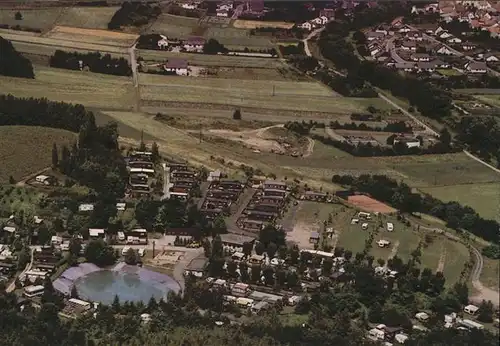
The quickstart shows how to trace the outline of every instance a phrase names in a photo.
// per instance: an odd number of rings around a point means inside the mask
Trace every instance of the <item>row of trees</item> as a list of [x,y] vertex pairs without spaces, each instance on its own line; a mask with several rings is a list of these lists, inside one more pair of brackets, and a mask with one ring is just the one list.
[[467,206],[463,206],[457,202],[443,202],[427,194],[423,195],[412,192],[412,189],[407,185],[382,175],[361,175],[357,177],[345,175],[333,175],[332,182],[345,186],[349,186],[352,190],[366,193],[379,200],[390,204],[402,212],[419,212],[432,215],[446,221],[449,227],[455,229],[463,229],[479,237],[497,244],[500,239],[498,231],[500,224],[493,220],[487,220],[479,216],[475,210]]
[[141,26],[147,24],[150,20],[158,17],[161,13],[160,7],[155,4],[151,4],[133,1],[133,2],[125,1],[127,2],[123,2],[121,6],[115,13],[108,24],[108,30],[116,30],[122,27],[127,26]]
[[83,70],[87,69],[93,72],[113,75],[126,76],[132,75],[132,71],[127,60],[123,57],[119,58],[112,58],[110,54],[103,55],[98,52],[88,53],[66,52],[57,49],[54,54],[50,58],[49,62],[51,67],[61,68],[75,70]]
[[14,77],[28,78],[32,79],[35,78],[33,67],[30,61],[26,58],[16,51],[11,42],[7,40],[0,36],[0,75]]
[[404,121],[399,121],[387,124],[385,127],[373,127],[369,126],[364,123],[357,124],[353,122],[349,124],[349,123],[340,124],[337,120],[329,123],[330,128],[335,129],[355,130],[360,131],[388,132],[399,133],[412,133],[412,127]]

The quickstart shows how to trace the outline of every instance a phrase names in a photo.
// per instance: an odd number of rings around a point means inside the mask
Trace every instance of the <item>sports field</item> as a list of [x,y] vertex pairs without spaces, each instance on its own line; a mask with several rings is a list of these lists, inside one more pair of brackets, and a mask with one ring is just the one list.
[[60,16],[57,20],[57,25],[76,27],[83,28],[106,29],[109,22],[114,14],[120,7],[71,7],[69,8],[65,8]]
[[439,199],[446,201],[456,201],[464,205],[468,205],[477,211],[484,218],[500,220],[500,183],[487,183],[483,184],[470,184],[421,188],[423,192],[428,193]]
[[50,128],[30,126],[0,126],[0,156],[3,162],[0,166],[0,183],[8,183],[10,175],[17,180],[50,166],[52,155],[52,147],[55,142],[60,147],[65,144],[68,145],[77,140],[76,134],[63,130]]
[[43,97],[53,101],[62,101],[72,103],[80,103],[90,107],[122,109],[124,110],[133,109],[134,106],[135,94],[131,79],[126,77],[119,77],[109,75],[52,68],[35,66],[35,79],[30,79],[16,78],[0,76],[1,93],[10,94],[19,97]]

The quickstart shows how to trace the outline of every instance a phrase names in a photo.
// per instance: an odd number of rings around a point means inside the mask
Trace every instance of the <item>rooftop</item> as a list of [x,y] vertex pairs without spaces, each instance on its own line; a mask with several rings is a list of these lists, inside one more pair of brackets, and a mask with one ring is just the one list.
[[222,242],[240,245],[242,245],[246,242],[251,242],[255,240],[256,239],[252,237],[227,233],[229,234],[222,234],[220,235]]

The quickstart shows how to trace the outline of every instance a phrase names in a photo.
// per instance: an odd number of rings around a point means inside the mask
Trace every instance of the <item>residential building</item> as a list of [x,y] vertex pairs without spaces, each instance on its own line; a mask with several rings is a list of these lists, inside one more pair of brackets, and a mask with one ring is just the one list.
[[451,44],[455,44],[460,43],[463,41],[460,38],[456,37],[452,37],[448,39],[447,38],[447,43]]
[[428,54],[424,53],[416,53],[411,55],[411,60],[417,62],[427,62],[431,60],[431,58]]
[[188,74],[188,63],[186,60],[180,59],[169,59],[167,63],[164,66],[164,70],[167,72],[174,73],[177,75],[187,76]]
[[191,37],[185,41],[183,47],[188,51],[202,51],[203,47],[206,42],[206,40],[202,37]]
[[437,54],[446,55],[454,55],[455,53],[449,48],[445,46],[440,46],[436,51]]
[[237,251],[242,252],[243,250],[243,244],[247,242],[252,243],[252,245],[255,240],[255,238],[239,235],[233,234],[227,233],[229,234],[222,234],[220,235],[223,246],[229,250]]
[[280,190],[285,191],[286,189],[286,183],[284,182],[273,180],[265,180],[263,184],[263,189],[266,190]]
[[408,40],[404,41],[403,42],[401,45],[401,49],[407,51],[416,52],[417,45],[415,41],[411,41]]
[[94,205],[92,204],[82,204],[80,205],[79,206],[79,212],[92,212],[94,209]]
[[477,48],[477,45],[471,42],[463,42],[461,46],[464,51],[469,51],[473,50]]
[[308,31],[311,31],[313,28],[313,24],[310,22],[305,22],[297,26],[300,27],[298,28],[304,29]]
[[486,73],[487,71],[487,67],[485,62],[469,61],[464,67],[465,71],[469,73],[479,74],[480,73]]
[[184,275],[193,275],[198,278],[203,277],[207,263],[208,263],[208,259],[203,256],[202,257],[198,257],[193,259],[186,267],[184,271]]
[[103,229],[89,229],[89,236],[91,239],[104,238],[105,236],[105,230]]
[[229,17],[229,11],[225,9],[217,9],[216,12],[216,16],[219,17],[225,17],[225,18]]
[[158,48],[163,49],[164,49],[168,48],[169,44],[168,38],[165,36],[160,34],[161,38],[157,43]]
[[387,35],[381,32],[371,31],[366,33],[365,32],[365,36],[368,42],[380,39],[386,36]]

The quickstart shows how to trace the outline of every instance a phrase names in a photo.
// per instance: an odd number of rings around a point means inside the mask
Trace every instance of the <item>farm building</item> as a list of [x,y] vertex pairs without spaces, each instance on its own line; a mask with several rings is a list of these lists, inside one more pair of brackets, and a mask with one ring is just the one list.
[[167,72],[174,73],[177,75],[187,76],[188,74],[188,63],[186,60],[180,59],[170,59],[164,66],[164,70]]

